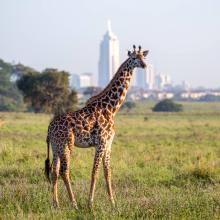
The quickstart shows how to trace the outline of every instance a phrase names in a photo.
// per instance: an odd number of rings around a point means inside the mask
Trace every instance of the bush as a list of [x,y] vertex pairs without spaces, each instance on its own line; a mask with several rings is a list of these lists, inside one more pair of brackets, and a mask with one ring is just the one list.
[[130,110],[136,106],[136,104],[134,102],[128,101],[126,102],[122,105],[121,110],[128,109],[126,110]]
[[163,100],[156,104],[152,109],[152,111],[157,112],[179,112],[183,110],[182,105],[180,104],[175,103],[171,100],[170,99],[166,99],[164,100]]

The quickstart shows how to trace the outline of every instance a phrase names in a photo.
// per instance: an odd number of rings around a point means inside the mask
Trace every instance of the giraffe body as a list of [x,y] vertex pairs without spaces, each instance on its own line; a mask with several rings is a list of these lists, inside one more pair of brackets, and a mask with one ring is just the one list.
[[[114,127],[114,117],[123,102],[125,98],[132,75],[132,72],[135,67],[146,67],[143,58],[147,55],[147,51],[142,52],[140,48],[137,52],[134,47],[133,53],[129,52],[129,57],[121,66],[107,87],[98,95],[93,97],[88,100],[85,107],[77,111],[64,114],[53,119],[48,128],[48,134],[47,138],[48,148],[48,156],[47,160],[49,161],[49,144],[51,144],[53,153],[52,181],[53,187],[53,198],[54,206],[58,206],[57,185],[57,179],[60,174],[66,186],[71,201],[74,207],[77,207],[76,201],[70,185],[69,169],[70,161],[70,155],[74,146],[82,148],[95,147],[95,154],[92,172],[89,199],[90,205],[93,201],[96,180],[101,162],[103,162],[105,181],[106,179],[107,191],[113,205],[114,203],[111,182],[110,157],[111,151],[111,145],[115,134]],[[45,169],[46,173],[48,174],[48,168]]]

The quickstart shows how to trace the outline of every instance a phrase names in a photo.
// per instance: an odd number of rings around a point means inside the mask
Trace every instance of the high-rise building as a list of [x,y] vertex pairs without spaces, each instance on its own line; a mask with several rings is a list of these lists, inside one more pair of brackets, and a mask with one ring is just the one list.
[[171,79],[169,75],[164,74],[160,74],[156,76],[156,85],[157,89],[164,89],[170,87],[172,83],[171,84]]
[[92,74],[90,73],[83,73],[79,75],[80,83],[80,88],[83,88],[92,86]]
[[182,85],[181,86],[182,90],[188,91],[188,89],[189,91],[191,87],[190,83],[184,80],[183,82],[182,80]]
[[88,87],[92,86],[92,74],[90,73],[83,73],[79,75],[77,74],[71,74],[71,86],[72,88],[76,88],[76,89]]
[[70,74],[69,83],[70,81],[70,87],[74,89],[79,89],[80,87],[80,82],[79,75],[77,74]]
[[141,68],[137,68],[135,72],[136,84],[136,86],[142,88],[146,88],[146,70]]
[[153,65],[149,64],[147,65],[147,69],[137,68],[134,75],[135,75],[136,81],[135,79],[135,84],[137,87],[144,88],[151,90],[154,88],[155,80]]
[[113,33],[111,29],[111,24],[109,20],[108,23],[108,27],[107,31],[104,36],[102,41],[101,42],[100,47],[99,66],[99,76],[98,85],[101,87],[105,87],[112,78],[113,76],[116,72],[119,66],[119,42],[116,35],[114,34]]
[[146,81],[147,87],[150,91],[151,90],[155,88],[155,80],[154,69],[152,64],[148,64],[147,66],[146,73],[147,71],[146,77]]

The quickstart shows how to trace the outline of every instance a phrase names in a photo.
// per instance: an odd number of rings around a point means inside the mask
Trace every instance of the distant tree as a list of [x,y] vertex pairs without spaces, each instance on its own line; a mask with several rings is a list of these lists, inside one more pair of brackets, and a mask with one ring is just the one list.
[[198,100],[200,101],[205,102],[219,102],[220,100],[220,96],[212,95],[206,95],[202,97]]
[[11,85],[10,80],[11,66],[10,64],[5,62],[1,59],[0,60],[0,88],[3,89],[7,88]]
[[13,81],[15,81],[19,79],[24,75],[34,73],[34,72],[38,73],[37,71],[30,67],[26,66],[22,65],[24,64],[18,63],[20,64],[16,64],[12,66],[11,79]]
[[155,105],[152,109],[152,111],[157,112],[178,112],[183,110],[182,105],[180,104],[178,104],[169,99],[165,99],[161,101]]
[[76,109],[77,103],[77,93],[69,88],[69,74],[64,71],[59,71],[56,69],[46,69],[41,73],[31,71],[21,77],[17,82],[18,88],[23,92],[24,96],[24,101],[36,112],[43,112],[50,113],[59,114],[63,113],[67,111],[72,111]]
[[20,111],[24,109],[24,106],[22,96],[17,87],[16,84],[11,81],[12,70],[13,66],[9,63],[4,62],[1,58],[0,60],[0,111]]

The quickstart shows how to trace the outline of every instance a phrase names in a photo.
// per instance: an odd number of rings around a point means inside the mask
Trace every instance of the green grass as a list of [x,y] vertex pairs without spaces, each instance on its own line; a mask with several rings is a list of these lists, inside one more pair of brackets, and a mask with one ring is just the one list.
[[106,192],[102,169],[101,170],[96,188],[94,206],[92,210],[88,209],[87,204],[94,149],[83,149],[75,148],[72,155],[71,166],[71,180],[78,204],[80,210],[76,211],[69,205],[69,200],[63,182],[59,179],[59,190],[60,208],[56,210],[52,207],[52,199],[51,190],[44,176],[44,161],[46,157],[46,142],[47,126],[52,116],[40,114],[18,113],[0,113],[0,219],[188,219],[220,219],[220,103],[183,103],[185,111],[180,113],[152,113],[150,109],[154,103],[138,103],[136,108],[129,112],[123,111],[116,116],[116,134],[112,148],[113,187],[115,194],[117,206],[114,210],[111,206]]

